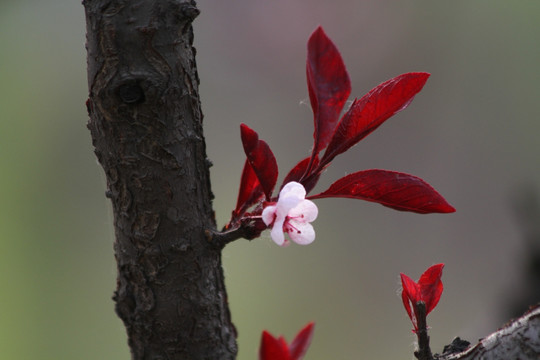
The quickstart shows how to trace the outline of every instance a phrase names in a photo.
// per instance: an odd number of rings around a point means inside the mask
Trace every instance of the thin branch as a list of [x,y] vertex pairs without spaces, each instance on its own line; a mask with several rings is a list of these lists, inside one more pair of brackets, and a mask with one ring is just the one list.
[[217,247],[222,248],[226,245],[236,240],[243,238],[247,238],[249,232],[247,228],[243,226],[239,226],[237,227],[226,231],[220,232],[213,230],[206,230],[205,233],[207,240]]
[[260,236],[261,232],[265,230],[266,226],[259,217],[247,218],[239,222],[235,227],[219,232],[215,230],[211,230],[207,229],[205,232],[207,239],[212,245],[220,249],[224,247],[228,244],[234,241],[242,238],[248,240],[252,240]]
[[430,348],[426,320],[427,315],[426,310],[426,305],[423,301],[419,301],[416,305],[417,321],[417,326],[418,328],[416,332],[418,340],[418,344],[419,348],[414,354],[418,360],[433,360],[433,356]]

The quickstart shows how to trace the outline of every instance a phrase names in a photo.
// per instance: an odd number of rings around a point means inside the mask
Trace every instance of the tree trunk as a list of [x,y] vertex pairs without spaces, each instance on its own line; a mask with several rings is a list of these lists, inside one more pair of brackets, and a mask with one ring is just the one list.
[[125,324],[133,359],[234,359],[237,351],[235,328],[231,322],[221,262],[221,247],[213,245],[204,231],[215,229],[209,174],[209,168],[202,129],[202,116],[198,91],[199,81],[196,66],[191,22],[199,13],[194,1],[186,0],[129,1],[121,0],[85,0],[87,32],[89,98],[87,104],[90,120],[88,124],[97,157],[105,172],[107,180],[106,196],[112,200],[116,240],[114,246],[118,269],[117,289],[114,296],[116,311]]

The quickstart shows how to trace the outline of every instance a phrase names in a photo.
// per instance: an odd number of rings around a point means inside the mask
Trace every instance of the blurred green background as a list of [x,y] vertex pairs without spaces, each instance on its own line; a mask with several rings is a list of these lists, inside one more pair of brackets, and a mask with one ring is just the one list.
[[[311,149],[312,123],[305,78],[306,42],[311,32],[321,23],[342,53],[352,80],[352,96],[361,96],[377,84],[406,71],[428,71],[432,76],[413,104],[336,161],[323,176],[317,189],[324,190],[333,180],[359,169],[382,168],[412,173],[430,182],[459,211],[451,215],[421,215],[397,212],[372,203],[340,199],[318,200],[317,241],[308,247],[278,248],[266,233],[254,242],[238,241],[225,249],[224,262],[233,319],[239,331],[240,360],[255,359],[262,329],[291,338],[307,321],[316,321],[315,339],[306,359],[412,358],[414,336],[398,295],[400,271],[416,279],[430,264],[445,262],[444,293],[440,303],[428,319],[433,350],[437,352],[456,335],[475,341],[507,321],[507,307],[529,284],[524,284],[522,266],[527,250],[512,201],[525,188],[540,190],[540,2],[536,1],[312,1],[213,0],[198,3],[202,13],[194,24],[208,152],[211,159],[215,208],[219,224],[224,225],[233,207],[244,157],[239,137],[240,121],[257,130],[274,150],[283,175]],[[124,328],[114,312],[111,297],[115,287],[112,220],[103,173],[93,155],[84,103],[87,95],[84,9],[78,0],[0,1],[0,359],[129,359]]]

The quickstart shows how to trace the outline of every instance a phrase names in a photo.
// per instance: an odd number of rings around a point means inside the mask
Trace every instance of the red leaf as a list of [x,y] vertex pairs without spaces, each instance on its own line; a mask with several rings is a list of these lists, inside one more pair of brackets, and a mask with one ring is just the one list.
[[[286,184],[292,181],[300,182],[304,187],[308,194],[315,186],[319,179],[320,173],[310,175],[312,176],[302,177],[306,172],[310,162],[311,158],[309,157],[300,161],[287,175],[283,181],[282,187]],[[316,154],[313,163],[313,167],[317,167],[319,160]]]
[[314,324],[315,323],[311,322],[304,327],[296,336],[289,347],[289,351],[292,359],[297,360],[301,360],[307,351],[312,339],[314,330]]
[[261,341],[259,352],[259,360],[292,360],[289,355],[289,351],[286,343],[283,338],[276,339],[276,338],[266,331],[263,331]]
[[259,360],[301,360],[304,356],[312,340],[314,328],[314,323],[311,322],[298,332],[298,333],[292,342],[290,346],[287,343],[283,336],[276,338],[266,331],[263,331],[259,353]]
[[278,166],[275,158],[267,143],[259,138],[257,133],[246,125],[241,123],[241,136],[244,149],[247,159],[260,183],[267,200],[269,200],[277,181],[278,173]]
[[444,264],[438,264],[430,267],[424,272],[417,283],[404,274],[401,274],[402,288],[402,300],[405,308],[413,324],[415,332],[418,330],[417,321],[418,312],[416,308],[418,302],[423,301],[426,307],[426,315],[432,311],[438,303],[442,294],[443,286],[441,279]]
[[262,188],[259,181],[248,160],[246,160],[243,170],[240,183],[240,187],[236,207],[233,213],[233,219],[243,214],[249,207],[253,205],[264,196]]
[[314,114],[314,123],[315,127],[314,138],[313,156],[319,152],[327,146],[334,131],[341,111],[350,94],[351,89],[350,80],[341,56],[335,44],[328,38],[323,29],[319,26],[313,33],[308,41],[308,52],[306,69],[309,95],[311,104]]
[[317,195],[309,196],[310,199],[333,197],[339,197],[359,199],[378,203],[397,210],[408,211],[419,213],[448,213],[456,211],[441,195],[428,184],[420,178],[408,174],[385,170],[373,169],[356,172],[346,176],[336,181],[325,191]]
[[438,264],[432,266],[425,271],[420,278],[418,282],[420,289],[421,293],[421,297],[426,305],[426,314],[429,314],[435,307],[438,303],[442,294],[443,290],[443,285],[441,280],[442,272],[444,264]]
[[321,166],[326,165],[338,155],[349,149],[373,131],[391,116],[404,109],[409,105],[413,98],[422,88],[430,75],[427,73],[406,73],[389,80],[377,86],[359,100],[355,100],[338,125],[335,132],[321,161]]
[[406,274],[401,273],[402,289],[402,301],[407,313],[413,324],[415,330],[417,330],[417,325],[416,316],[412,309],[416,303],[420,300],[420,292],[417,284],[410,278]]

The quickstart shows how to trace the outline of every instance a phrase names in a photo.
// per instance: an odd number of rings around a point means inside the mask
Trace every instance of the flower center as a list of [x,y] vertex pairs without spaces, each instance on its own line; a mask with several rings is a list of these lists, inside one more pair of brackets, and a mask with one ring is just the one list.
[[284,228],[287,233],[296,232],[297,234],[301,234],[302,233],[301,230],[300,230],[294,226],[293,226],[289,220],[293,219],[304,218],[304,215],[302,214],[297,216],[291,217],[287,216],[284,224]]

